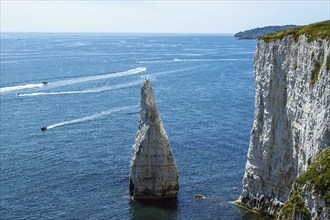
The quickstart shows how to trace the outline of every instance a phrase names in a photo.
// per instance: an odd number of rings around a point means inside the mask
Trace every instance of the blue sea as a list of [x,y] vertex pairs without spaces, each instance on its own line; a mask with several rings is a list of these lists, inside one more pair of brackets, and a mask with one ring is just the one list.
[[[253,72],[253,61],[255,41],[238,40],[228,35],[185,35],[137,34],[1,33],[1,86],[0,93],[1,102],[0,193],[0,219],[203,219],[264,219],[231,203],[240,196],[253,116],[255,86]],[[129,195],[129,169],[132,145],[137,131],[140,99],[140,88],[145,78],[150,78],[161,117],[168,135],[179,172],[180,189],[177,201],[170,204],[148,204],[132,201]],[[195,199],[194,194],[202,194],[206,199]],[[41,127],[48,127],[42,132]]]

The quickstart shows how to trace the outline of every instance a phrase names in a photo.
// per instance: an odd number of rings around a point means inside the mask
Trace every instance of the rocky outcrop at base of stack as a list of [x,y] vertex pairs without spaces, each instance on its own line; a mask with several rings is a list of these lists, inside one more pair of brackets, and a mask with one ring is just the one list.
[[[295,179],[307,170],[309,161],[313,161],[318,153],[329,146],[330,142],[330,28],[330,21],[326,21],[261,37],[257,42],[257,49],[255,55],[255,72],[256,88],[254,122],[251,134],[248,155],[243,182],[243,189],[238,203],[253,210],[273,216],[277,216],[283,204],[289,197]],[[303,206],[312,213],[312,202]],[[308,201],[307,195],[302,192],[302,199]],[[323,204],[324,200],[319,202]]]
[[154,97],[153,91],[149,80],[147,79],[141,89],[141,106],[138,131],[132,149],[132,155],[130,169],[130,195],[136,200],[154,200],[176,198],[179,189],[178,178],[178,172],[169,141],[159,114]]

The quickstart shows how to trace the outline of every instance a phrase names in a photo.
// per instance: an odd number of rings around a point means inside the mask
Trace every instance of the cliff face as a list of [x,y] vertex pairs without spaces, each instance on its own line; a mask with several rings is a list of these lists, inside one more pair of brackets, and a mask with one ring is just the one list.
[[137,200],[146,200],[174,198],[176,197],[179,189],[178,176],[178,172],[166,132],[163,126],[154,97],[153,91],[149,80],[147,79],[141,89],[141,106],[139,122],[139,128],[136,135],[135,142],[132,147],[132,156],[130,168],[130,193],[133,198]]
[[238,202],[246,207],[275,216],[288,197],[294,180],[307,169],[308,161],[313,160],[317,153],[329,146],[330,142],[330,109],[329,105],[330,99],[330,42],[325,39],[321,39],[310,41],[304,34],[295,39],[290,35],[277,40],[270,41],[258,40],[254,64],[256,88],[254,122],[251,134],[248,155],[243,183],[243,190]]

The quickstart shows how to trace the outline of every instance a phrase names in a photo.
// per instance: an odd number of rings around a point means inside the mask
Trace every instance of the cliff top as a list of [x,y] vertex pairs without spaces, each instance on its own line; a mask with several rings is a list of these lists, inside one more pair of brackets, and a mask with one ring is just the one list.
[[286,25],[282,26],[270,26],[260,27],[244,31],[239,32],[234,35],[234,37],[238,37],[240,39],[256,39],[261,36],[263,35],[272,33],[278,31],[296,27],[296,25]]
[[288,29],[273,33],[264,35],[258,38],[260,39],[269,42],[284,38],[285,37],[293,34],[293,38],[297,41],[298,39],[301,35],[305,35],[308,39],[308,41],[311,41],[319,39],[325,39],[330,40],[330,20],[326,20],[328,21],[319,22],[304,26],[300,26],[295,28]]

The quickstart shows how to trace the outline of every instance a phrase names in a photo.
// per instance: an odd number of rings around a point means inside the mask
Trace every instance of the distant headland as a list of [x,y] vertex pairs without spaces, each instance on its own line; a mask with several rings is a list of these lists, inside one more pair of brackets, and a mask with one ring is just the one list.
[[267,34],[275,32],[292,28],[296,27],[296,25],[286,25],[282,26],[268,26],[256,28],[249,30],[239,32],[234,35],[234,37],[236,37],[240,39],[256,39],[261,36]]

